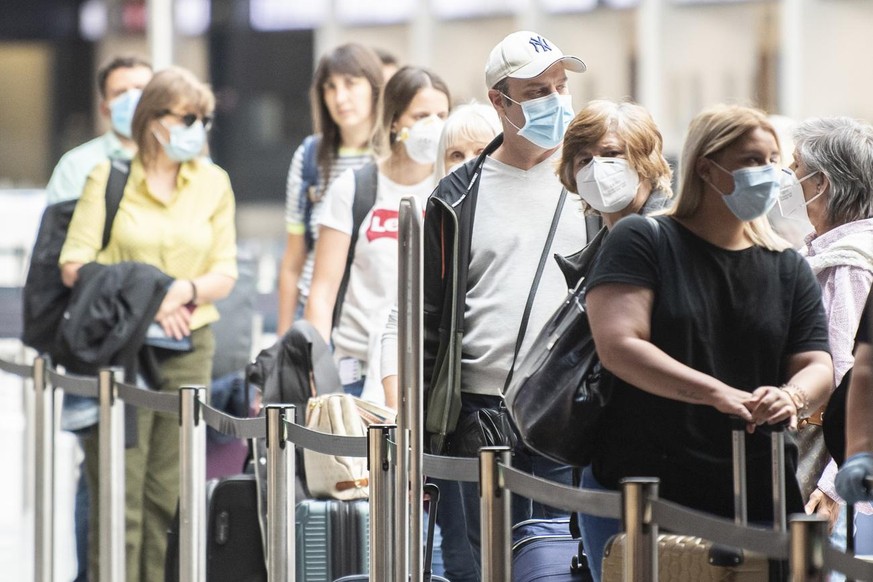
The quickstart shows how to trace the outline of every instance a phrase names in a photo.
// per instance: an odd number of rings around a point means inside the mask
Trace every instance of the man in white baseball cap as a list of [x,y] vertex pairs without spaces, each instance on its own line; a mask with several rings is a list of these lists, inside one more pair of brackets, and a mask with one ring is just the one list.
[[[492,50],[484,71],[490,100],[502,121],[503,131],[477,159],[469,161],[441,180],[427,204],[424,231],[424,368],[427,409],[425,427],[431,452],[460,456],[474,454],[481,444],[465,427],[476,427],[481,409],[499,410],[510,377],[556,307],[563,302],[568,288],[551,254],[569,255],[587,244],[584,216],[573,201],[564,204],[565,194],[555,173],[564,131],[574,115],[567,85],[567,71],[582,72],[587,67],[579,58],[564,55],[555,44],[536,33],[523,31],[510,34]],[[513,466],[559,483],[571,484],[571,470],[518,446],[513,457]],[[480,555],[478,492],[476,484],[460,484],[468,539],[475,559]],[[513,495],[512,516],[514,524],[525,519],[558,517],[565,512]]]
[[492,88],[500,81],[508,77],[527,79],[538,76],[554,64],[560,61],[566,70],[574,72],[584,72],[587,68],[582,60],[574,56],[565,56],[561,50],[549,40],[536,33],[528,31],[517,31],[505,37],[491,52],[485,70],[487,87]]

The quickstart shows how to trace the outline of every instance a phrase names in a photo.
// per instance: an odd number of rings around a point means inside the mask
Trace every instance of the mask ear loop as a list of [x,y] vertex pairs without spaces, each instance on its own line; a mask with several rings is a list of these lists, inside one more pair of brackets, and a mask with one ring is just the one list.
[[[714,190],[721,196],[728,196],[724,193],[717,187],[712,182],[700,175],[700,179]],[[733,177],[732,173],[721,166],[716,162],[710,158],[706,157],[705,159],[719,169],[725,172]]]

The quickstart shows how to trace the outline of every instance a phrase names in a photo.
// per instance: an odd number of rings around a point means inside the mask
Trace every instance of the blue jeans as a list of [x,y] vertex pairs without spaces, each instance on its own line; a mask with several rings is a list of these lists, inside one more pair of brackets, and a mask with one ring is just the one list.
[[[597,517],[585,514],[579,514],[582,540],[592,576],[595,582],[600,582],[602,574],[602,560],[605,547],[610,537],[622,531],[621,522],[617,519]],[[608,490],[599,484],[594,477],[590,466],[583,469],[581,486],[585,489],[602,490]]]
[[365,380],[365,378],[361,378],[361,379],[351,383],[343,385],[343,389],[345,393],[359,398],[363,391]]
[[[437,514],[437,523],[440,535],[439,546],[441,550],[444,576],[453,582],[477,582],[479,578],[477,563],[467,538],[465,517],[461,494],[461,488],[458,482],[439,479],[428,479],[439,487],[440,497]],[[440,574],[435,558],[434,563],[434,573]]]
[[[527,450],[519,443],[514,452],[511,463],[514,468],[557,483],[568,485],[572,484],[572,469],[568,466],[562,465]],[[480,517],[479,506],[480,501],[478,483],[461,483],[460,487],[468,540],[476,565],[477,579],[481,569]],[[513,524],[536,518],[549,519],[567,516],[567,512],[513,494],[511,500],[511,516]],[[495,408],[500,404],[500,397],[469,394],[462,394],[462,402],[461,417],[486,407]]]

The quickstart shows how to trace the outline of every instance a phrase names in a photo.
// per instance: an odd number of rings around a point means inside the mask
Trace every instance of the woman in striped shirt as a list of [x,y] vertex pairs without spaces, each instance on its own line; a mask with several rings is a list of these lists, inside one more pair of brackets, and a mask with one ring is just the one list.
[[359,44],[351,43],[340,46],[322,57],[318,63],[310,90],[314,134],[305,139],[293,156],[288,176],[286,191],[286,221],[287,239],[279,275],[277,334],[282,335],[296,319],[300,318],[308,295],[312,275],[313,249],[318,230],[315,226],[321,211],[321,201],[330,183],[345,170],[358,168],[372,160],[370,140],[376,118],[377,103],[383,80],[381,62],[374,51]]

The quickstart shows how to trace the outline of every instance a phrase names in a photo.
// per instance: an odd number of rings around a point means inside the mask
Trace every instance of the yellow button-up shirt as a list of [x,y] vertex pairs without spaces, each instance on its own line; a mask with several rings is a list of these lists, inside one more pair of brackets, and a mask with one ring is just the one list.
[[[207,273],[217,273],[237,278],[235,227],[234,223],[235,203],[229,179],[225,171],[205,159],[199,159],[181,164],[174,193],[168,202],[161,201],[150,192],[142,165],[138,157],[132,161],[130,172],[106,248],[101,250],[105,212],[105,192],[110,169],[109,161],[97,165],[88,177],[84,190],[75,210],[59,260],[60,264],[97,262],[105,264],[133,261],[152,265],[174,278],[191,279]],[[219,319],[218,312],[214,305],[206,303],[198,305],[192,316],[190,329],[194,330]]]

